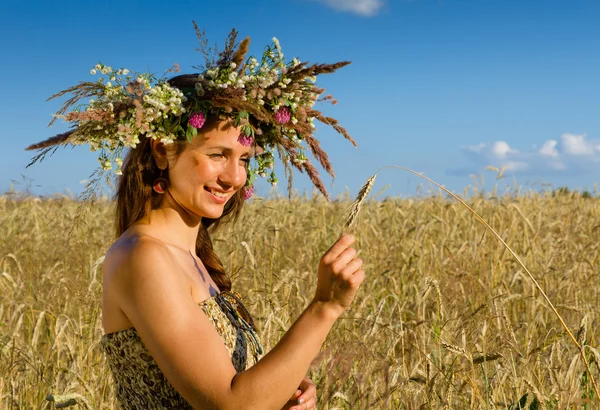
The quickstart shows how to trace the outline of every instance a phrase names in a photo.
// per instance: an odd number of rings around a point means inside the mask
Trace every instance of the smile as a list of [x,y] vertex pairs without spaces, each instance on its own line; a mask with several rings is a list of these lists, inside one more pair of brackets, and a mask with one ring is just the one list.
[[209,188],[205,188],[208,192],[217,197],[222,198],[226,198],[228,195],[229,194],[219,191]]

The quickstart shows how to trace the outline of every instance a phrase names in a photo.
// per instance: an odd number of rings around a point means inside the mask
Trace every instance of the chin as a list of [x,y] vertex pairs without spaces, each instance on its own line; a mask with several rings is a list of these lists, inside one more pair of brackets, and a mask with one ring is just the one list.
[[213,219],[217,219],[219,218],[223,215],[224,209],[223,205],[218,209],[214,208],[208,209],[206,207],[198,211],[197,214],[201,215],[204,218]]

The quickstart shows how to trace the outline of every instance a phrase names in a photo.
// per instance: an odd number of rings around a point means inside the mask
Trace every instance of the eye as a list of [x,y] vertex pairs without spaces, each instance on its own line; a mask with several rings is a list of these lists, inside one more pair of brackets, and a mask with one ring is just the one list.
[[222,153],[212,153],[214,154],[209,154],[209,157],[212,158],[223,158],[226,156]]
[[242,158],[240,159],[245,166],[248,166],[250,162],[250,158]]

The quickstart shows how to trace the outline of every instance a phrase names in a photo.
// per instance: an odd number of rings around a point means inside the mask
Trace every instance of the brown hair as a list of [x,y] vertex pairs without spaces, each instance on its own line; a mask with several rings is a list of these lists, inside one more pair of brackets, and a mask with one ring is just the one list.
[[[128,152],[124,160],[122,171],[115,196],[116,202],[116,233],[117,237],[121,235],[129,228],[152,210],[160,206],[163,196],[153,191],[152,186],[161,173],[153,158],[150,139],[141,134],[139,144]],[[231,279],[226,275],[224,267],[214,250],[208,229],[214,232],[224,220],[236,220],[241,211],[245,199],[241,189],[226,203],[222,216],[216,219],[202,218],[201,224],[196,241],[196,254],[202,261],[210,275],[221,291],[231,291]],[[187,141],[183,140],[175,142],[175,159],[184,151]],[[217,122],[211,121],[202,128],[209,128]],[[167,180],[169,175],[163,175]]]

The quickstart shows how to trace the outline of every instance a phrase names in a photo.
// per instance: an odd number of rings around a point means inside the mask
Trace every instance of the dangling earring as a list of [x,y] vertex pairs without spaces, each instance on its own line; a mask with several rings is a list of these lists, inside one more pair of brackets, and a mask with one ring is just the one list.
[[168,186],[168,182],[166,178],[164,178],[164,170],[160,170],[160,174],[158,178],[154,181],[153,188],[154,191],[159,194],[164,194]]

